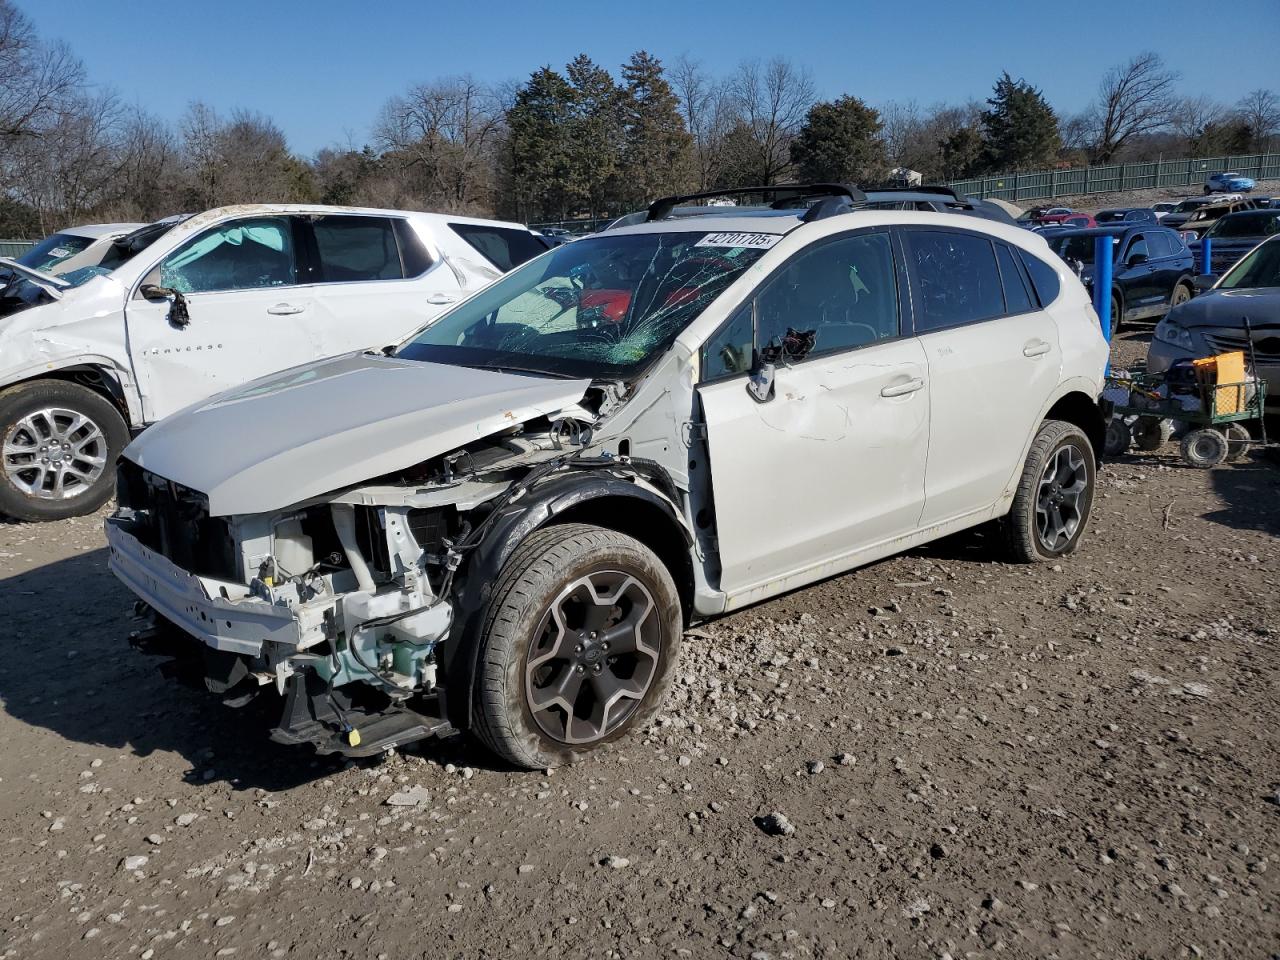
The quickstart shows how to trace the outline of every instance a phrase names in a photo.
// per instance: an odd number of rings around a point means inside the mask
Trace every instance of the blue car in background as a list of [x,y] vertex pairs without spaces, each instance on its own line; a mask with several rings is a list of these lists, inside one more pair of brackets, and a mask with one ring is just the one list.
[[1253,179],[1234,172],[1221,172],[1210,174],[1207,178],[1204,185],[1204,191],[1206,195],[1217,192],[1228,193],[1248,192],[1254,189],[1256,183]]

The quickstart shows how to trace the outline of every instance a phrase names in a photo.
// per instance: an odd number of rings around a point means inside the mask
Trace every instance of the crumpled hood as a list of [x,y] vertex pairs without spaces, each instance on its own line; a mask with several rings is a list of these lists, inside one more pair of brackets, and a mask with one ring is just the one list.
[[1169,315],[1170,319],[1186,327],[1212,326],[1243,329],[1242,317],[1248,316],[1251,324],[1255,329],[1266,324],[1275,325],[1280,324],[1280,288],[1246,288],[1207,291],[1175,308]]
[[298,367],[248,383],[182,410],[145,431],[123,453],[146,470],[207,495],[212,515],[251,514],[273,510],[412,465],[534,418],[578,403],[589,385],[589,380],[564,380],[412,361],[369,354],[350,354]]

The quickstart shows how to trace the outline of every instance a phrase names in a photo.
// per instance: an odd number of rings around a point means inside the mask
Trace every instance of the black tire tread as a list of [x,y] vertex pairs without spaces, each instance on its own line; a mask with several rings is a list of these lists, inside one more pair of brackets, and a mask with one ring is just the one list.
[[[601,547],[639,551],[650,554],[656,567],[662,568],[661,561],[641,543],[633,538],[609,529],[588,524],[566,523],[538,530],[518,546],[503,568],[491,594],[480,629],[481,654],[470,727],[485,746],[500,757],[517,766],[534,769],[549,765],[547,757],[533,753],[514,728],[507,685],[507,667],[511,657],[520,654],[512,647],[521,640],[521,624],[514,616],[515,608],[527,603],[539,585],[555,581],[570,562],[584,548]],[[655,702],[660,701],[662,691],[658,690]]]
[[1046,420],[1042,424],[1029,450],[1011,508],[1000,524],[1005,551],[1011,561],[1021,563],[1045,562],[1048,558],[1039,553],[1034,542],[1034,535],[1028,523],[1018,521],[1028,504],[1034,505],[1041,468],[1045,459],[1054,448],[1064,440],[1073,436],[1080,441],[1080,445],[1094,457],[1094,467],[1096,472],[1096,455],[1086,434],[1076,425],[1066,421]]

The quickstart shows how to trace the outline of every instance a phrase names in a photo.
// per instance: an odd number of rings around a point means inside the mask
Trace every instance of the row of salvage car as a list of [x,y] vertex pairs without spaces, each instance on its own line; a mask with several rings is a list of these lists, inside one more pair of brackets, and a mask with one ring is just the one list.
[[[367,754],[449,729],[468,729],[505,761],[533,769],[570,761],[643,726],[663,704],[687,626],[966,528],[990,522],[1012,560],[1058,562],[1078,548],[1088,526],[1105,423],[1099,403],[1108,350],[1082,284],[1041,239],[980,205],[936,193],[876,201],[854,187],[820,184],[757,188],[765,204],[673,213],[708,196],[656,200],[642,222],[555,247],[477,290],[450,289],[459,302],[398,337],[375,327],[374,288],[405,279],[369,277],[361,317],[364,348],[297,365],[191,403],[140,433],[118,461],[118,509],[106,524],[111,568],[154,616],[135,643],[179,658],[186,674],[231,705],[260,704],[277,710],[273,738],[349,754]],[[205,316],[214,296],[172,283],[184,267],[225,247],[260,246],[245,309],[256,328],[319,306],[318,283],[288,285],[279,258],[289,242],[315,260],[314,212],[256,211],[258,217],[304,219],[272,233],[254,222],[214,244],[211,223],[187,223],[182,241],[100,278],[126,306],[103,320],[130,329],[130,307],[142,304],[151,325],[218,358],[234,341]],[[451,273],[467,252],[427,250]],[[162,345],[131,355],[178,362]],[[387,242],[406,271],[404,248],[394,228]],[[137,372],[144,422],[150,373]]]
[[[663,704],[687,626],[966,528],[989,523],[1013,561],[1058,561],[1077,550],[1088,527],[1106,421],[1099,402],[1109,350],[1076,270],[1002,211],[935,189],[876,196],[839,184],[755,188],[770,201],[756,207],[691,206],[711,195],[656,200],[642,222],[555,247],[488,283],[463,281],[477,246],[427,246],[421,257],[402,233],[417,214],[384,230],[385,259],[360,260],[348,319],[363,340],[343,354],[313,340],[314,354],[334,353],[189,402],[135,438],[118,462],[118,509],[106,524],[112,569],[149,609],[153,623],[134,638],[144,650],[177,657],[187,675],[234,707],[257,702],[277,710],[273,739],[351,755],[369,754],[450,729],[469,730],[506,762],[535,769],[573,760],[643,726]],[[322,237],[333,210],[238,210],[255,222],[189,222],[182,239],[106,276],[126,307],[148,305],[151,327],[200,338],[136,353],[182,370],[191,357],[254,341],[219,334],[212,297],[185,267],[221,252],[209,272],[253,281],[222,316],[258,327],[305,313],[329,317],[317,274],[286,272],[280,254],[327,278],[324,249],[341,252],[355,271],[356,236]],[[401,284],[446,268],[458,283],[440,293],[442,312],[402,334],[378,327],[380,284]],[[144,423],[151,381],[136,375]],[[45,281],[50,307],[71,293]],[[237,255],[251,243],[254,261],[246,274]],[[60,381],[93,394],[94,381]],[[46,388],[20,384],[3,398]]]

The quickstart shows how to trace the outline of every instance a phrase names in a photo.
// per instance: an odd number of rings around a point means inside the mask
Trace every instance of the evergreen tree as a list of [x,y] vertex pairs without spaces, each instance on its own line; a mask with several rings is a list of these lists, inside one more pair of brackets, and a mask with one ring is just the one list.
[[971,126],[965,126],[957,130],[943,141],[940,148],[942,173],[943,179],[962,179],[979,175],[983,168],[984,147],[982,135],[979,130]]
[[811,107],[797,137],[790,146],[790,155],[801,181],[847,182],[852,183],[882,179],[886,162],[883,142],[880,137],[882,126],[878,112],[856,97],[845,95],[832,102],[820,102]]
[[572,185],[571,137],[575,98],[573,88],[564,76],[548,66],[534,72],[527,83],[517,91],[514,103],[507,114],[510,181],[514,189],[516,215],[525,220],[564,219],[572,212],[574,193]]
[[1021,79],[1015,81],[1004,71],[994,86],[993,96],[986,101],[989,107],[982,115],[984,146],[984,161],[989,169],[999,172],[1048,166],[1055,160],[1061,147],[1061,141],[1056,114],[1038,89]]
[[622,159],[623,137],[623,120],[621,114],[621,93],[608,71],[595,64],[586,54],[580,54],[566,68],[568,80],[573,89],[572,118],[568,132],[573,193],[582,210],[595,217],[609,209],[609,189],[614,183]]
[[689,178],[692,141],[679,110],[679,101],[664,75],[661,61],[644,51],[637,51],[622,68],[621,114],[623,126],[623,148],[618,192],[631,208],[642,206],[658,196],[674,193],[684,188]]

